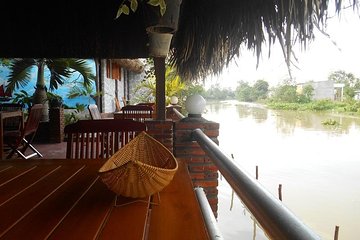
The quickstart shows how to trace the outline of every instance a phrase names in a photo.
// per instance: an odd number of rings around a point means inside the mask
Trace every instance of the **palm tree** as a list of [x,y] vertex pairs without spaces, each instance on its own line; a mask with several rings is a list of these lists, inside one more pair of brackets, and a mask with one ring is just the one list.
[[[178,96],[181,100],[182,93],[186,88],[185,84],[181,79],[179,75],[177,75],[176,68],[174,68],[169,65],[166,66],[165,77],[166,80],[165,85],[165,90],[166,104],[169,104],[171,96]],[[145,80],[136,86],[134,90],[136,95],[135,97],[135,101],[144,102],[149,102],[154,101],[156,94],[156,79],[154,73],[154,68],[151,68],[148,72]],[[150,59],[150,65],[152,62]]]
[[[83,96],[88,97],[89,97],[95,101],[96,103],[96,98],[97,96],[101,96],[103,94],[100,92],[96,92],[93,86],[91,85],[86,85],[83,83],[78,83],[74,85],[73,85],[69,92],[67,96],[67,98],[72,99]],[[90,102],[89,103],[90,105]]]
[[[51,92],[63,84],[66,79],[70,77],[73,73],[78,72],[83,79],[84,86],[89,86],[95,77],[92,73],[92,68],[88,66],[87,62],[83,59],[65,58],[54,59],[44,58],[17,58],[12,61],[9,67],[10,71],[6,92],[11,93],[17,88],[26,86],[31,80],[31,72],[34,67],[37,67],[37,78],[35,90],[32,100],[32,104],[40,103],[44,103],[46,107],[45,107],[42,120],[47,122],[48,118],[47,93],[48,89]],[[45,72],[45,66],[50,71],[49,88],[46,87]]]

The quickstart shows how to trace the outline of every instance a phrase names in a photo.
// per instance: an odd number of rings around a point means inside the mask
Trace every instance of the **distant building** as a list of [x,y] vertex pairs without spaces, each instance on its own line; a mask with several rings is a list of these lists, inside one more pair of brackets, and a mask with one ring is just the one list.
[[317,82],[311,81],[297,84],[297,92],[301,94],[302,93],[305,86],[310,85],[312,86],[314,90],[312,99],[317,100],[323,99],[327,99],[334,100],[334,91],[335,93],[334,83],[332,80],[328,80],[326,81],[321,81]]
[[334,99],[338,101],[343,101],[344,99],[344,90],[345,84],[343,83],[335,83],[334,86]]
[[119,100],[120,107],[124,106],[126,101],[130,100],[133,96],[134,89],[136,85],[143,79],[144,74],[144,64],[141,60],[137,59],[102,59],[101,62],[96,62],[97,68],[101,67],[100,76],[102,80],[100,85],[98,91],[103,93],[97,103],[100,107],[101,105],[102,112],[113,112],[116,110],[116,106],[115,99]]
[[360,90],[356,90],[355,93],[354,99],[356,100],[360,100]]

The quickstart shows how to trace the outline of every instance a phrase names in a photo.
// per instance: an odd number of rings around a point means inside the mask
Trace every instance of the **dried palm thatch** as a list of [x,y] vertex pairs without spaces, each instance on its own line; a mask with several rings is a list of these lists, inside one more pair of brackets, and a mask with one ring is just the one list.
[[138,59],[113,59],[113,63],[114,62],[127,69],[135,73],[142,73],[144,70],[144,64]]
[[[218,74],[235,56],[239,56],[241,46],[245,45],[248,49],[253,49],[259,59],[263,43],[267,42],[269,49],[277,38],[283,49],[284,56],[289,67],[290,64],[291,46],[299,40],[305,48],[309,40],[314,39],[313,31],[316,26],[325,26],[329,6],[329,0],[224,0],[220,1],[198,0],[183,0],[178,31],[174,39],[171,61],[178,69],[180,75],[187,80],[199,79],[211,74]],[[341,0],[330,1],[335,4],[335,9],[338,13],[344,4]],[[356,8],[358,0],[349,0],[345,4],[351,4]]]

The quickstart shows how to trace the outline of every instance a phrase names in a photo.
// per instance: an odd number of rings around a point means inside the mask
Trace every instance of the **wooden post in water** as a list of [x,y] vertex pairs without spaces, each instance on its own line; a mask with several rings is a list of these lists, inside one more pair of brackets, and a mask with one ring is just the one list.
[[334,240],[338,240],[339,230],[339,226],[335,226],[335,229]]
[[[231,199],[230,210],[231,211],[233,207],[234,199],[234,190],[232,189]],[[235,155],[231,154],[232,160],[234,160],[234,156]]]
[[282,201],[282,184],[279,184],[278,191],[280,201]]

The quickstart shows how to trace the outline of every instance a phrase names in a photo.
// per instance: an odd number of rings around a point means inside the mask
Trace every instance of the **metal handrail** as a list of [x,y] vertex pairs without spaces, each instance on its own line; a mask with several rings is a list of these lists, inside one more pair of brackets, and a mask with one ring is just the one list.
[[250,212],[255,218],[270,239],[283,240],[304,240],[321,239],[313,230],[308,227],[291,212],[281,201],[276,198],[257,181],[247,173],[239,168],[232,160],[221,151],[217,144],[204,134],[201,129],[195,129],[192,133],[192,138],[197,141],[200,146],[207,154],[218,168],[220,172],[234,190]]
[[211,240],[222,240],[224,239],[217,225],[217,222],[214,215],[206,196],[204,189],[200,187],[196,187],[194,190],[196,194],[201,210],[206,226],[209,236]]
[[186,117],[179,111],[175,108],[172,109],[173,111],[179,119],[182,119]]

